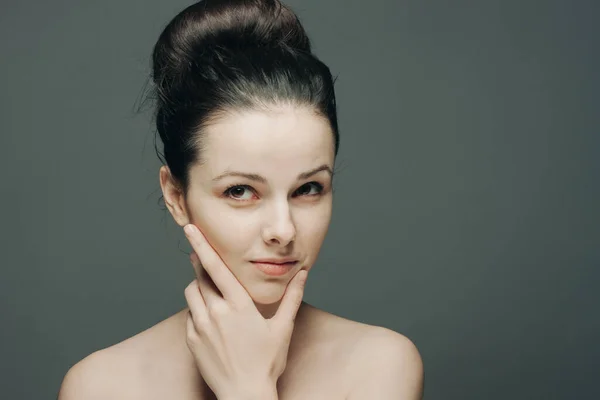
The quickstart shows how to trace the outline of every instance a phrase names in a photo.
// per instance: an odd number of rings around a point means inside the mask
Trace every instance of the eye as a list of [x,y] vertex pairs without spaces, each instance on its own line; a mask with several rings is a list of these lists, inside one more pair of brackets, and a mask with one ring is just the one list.
[[316,182],[311,182],[309,183],[304,185],[297,190],[298,195],[312,196],[319,195],[323,190],[323,186],[320,184]]
[[223,194],[227,197],[237,200],[245,201],[247,200],[251,200],[253,195],[251,191],[249,186],[245,185],[233,185],[226,189]]

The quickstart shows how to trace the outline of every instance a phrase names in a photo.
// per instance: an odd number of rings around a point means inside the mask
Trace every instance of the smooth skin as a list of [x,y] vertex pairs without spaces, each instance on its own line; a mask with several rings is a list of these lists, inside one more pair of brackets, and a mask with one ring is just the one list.
[[277,398],[276,383],[286,367],[287,355],[294,326],[294,321],[304,293],[304,285],[308,272],[304,270],[299,271],[290,282],[275,316],[265,319],[256,308],[250,296],[227,267],[202,234],[193,224],[187,224],[184,230],[195,252],[190,255],[197,277],[185,290],[185,296],[190,310],[187,320],[187,344],[196,360],[199,370],[205,381],[219,399],[246,399],[268,400]]
[[[199,144],[202,160],[190,167],[190,189],[185,196],[164,165],[160,170],[160,182],[166,205],[175,221],[182,229],[188,225],[195,225],[215,253],[203,251],[192,245],[207,270],[213,267],[223,274],[227,268],[239,284],[211,282],[216,290],[231,288],[243,298],[240,288],[244,288],[255,307],[235,308],[217,307],[218,324],[253,333],[247,337],[203,342],[204,349],[195,353],[190,348],[187,338],[195,336],[189,329],[189,315],[204,289],[191,283],[185,291],[193,304],[146,330],[113,346],[94,352],[73,366],[63,379],[59,400],[120,399],[156,400],[170,398],[181,400],[217,399],[212,387],[224,397],[237,392],[237,388],[220,388],[235,374],[245,370],[256,355],[232,354],[240,349],[253,350],[252,345],[265,346],[264,335],[268,335],[264,322],[276,315],[288,294],[295,298],[293,280],[301,270],[310,271],[315,262],[329,226],[332,209],[332,175],[334,160],[333,136],[326,119],[303,107],[283,104],[268,111],[248,111],[228,114],[208,127],[203,142]],[[283,372],[276,381],[276,394],[279,400],[332,400],[417,400],[423,396],[423,364],[418,350],[408,338],[390,329],[360,323],[326,312],[302,301],[297,310]],[[266,348],[269,356],[257,359],[256,389],[248,389],[253,396],[272,382],[258,382],[272,366],[276,377],[287,338],[284,334],[277,344]],[[281,277],[266,277],[251,261],[269,257],[293,257],[299,261],[291,272]],[[201,353],[215,348],[212,362],[203,362]],[[200,337],[207,321],[199,316],[200,324],[194,329]],[[212,377],[202,378],[201,368],[213,368]],[[217,254],[222,264],[205,260]],[[327,266],[343,273],[344,265]],[[291,308],[286,314],[289,319],[294,313]]]

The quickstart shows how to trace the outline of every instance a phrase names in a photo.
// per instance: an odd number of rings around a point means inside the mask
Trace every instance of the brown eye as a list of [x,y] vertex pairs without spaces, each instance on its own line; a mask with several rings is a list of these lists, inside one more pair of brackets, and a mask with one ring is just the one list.
[[247,200],[251,200],[253,194],[249,187],[245,185],[234,185],[225,190],[224,193],[225,196],[236,200],[240,200],[244,201]]
[[323,189],[322,185],[316,182],[310,182],[297,190],[297,193],[302,196],[313,196],[317,195],[321,193]]

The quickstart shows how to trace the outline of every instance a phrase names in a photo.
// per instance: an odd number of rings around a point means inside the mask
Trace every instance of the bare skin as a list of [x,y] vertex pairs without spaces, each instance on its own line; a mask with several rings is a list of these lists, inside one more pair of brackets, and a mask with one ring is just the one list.
[[[171,178],[167,167],[160,168],[160,182],[167,206],[177,225],[195,224],[253,300],[263,317],[270,318],[278,308],[289,281],[301,268],[309,270],[313,266],[329,225],[332,207],[332,175],[334,156],[332,134],[327,121],[310,110],[296,107],[283,107],[271,113],[252,112],[234,113],[209,127],[203,145],[203,163],[191,166],[189,191],[186,198]],[[303,302],[296,317],[285,370],[276,383],[279,400],[329,399],[365,400],[375,398],[382,400],[414,400],[420,398],[422,379],[422,364],[416,347],[404,336],[388,329],[352,321],[326,312]],[[186,344],[186,308],[171,317],[120,343],[91,354],[68,371],[61,388],[59,400],[154,399],[202,400],[215,398],[198,371],[196,361]],[[266,279],[252,264],[253,259],[292,256],[299,262],[285,279]],[[239,171],[252,176],[218,178],[228,171]],[[233,184],[237,188],[232,193],[228,188]]]
[[[201,400],[215,399],[214,395],[204,383],[196,368],[194,359],[187,346],[185,338],[185,317],[187,312],[186,308],[167,319],[136,335],[110,347],[94,353],[78,363],[89,371],[87,375],[102,377],[102,398],[152,400],[156,399]],[[365,343],[365,337],[381,328],[352,321],[326,312],[303,302],[298,312],[288,358],[286,370],[277,383],[279,398],[284,400],[317,399],[346,399],[353,383],[361,376],[361,365],[366,365],[360,358],[359,343]]]

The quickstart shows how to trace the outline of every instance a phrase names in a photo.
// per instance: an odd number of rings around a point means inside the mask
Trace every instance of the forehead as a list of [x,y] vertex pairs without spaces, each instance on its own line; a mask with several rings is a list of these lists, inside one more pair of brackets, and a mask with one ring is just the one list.
[[201,157],[203,161],[202,168],[208,174],[218,174],[227,169],[262,174],[267,177],[275,173],[281,175],[287,171],[294,175],[327,163],[333,168],[334,150],[333,134],[327,119],[314,113],[311,109],[290,106],[270,112],[254,111],[246,111],[227,114],[206,128]]

